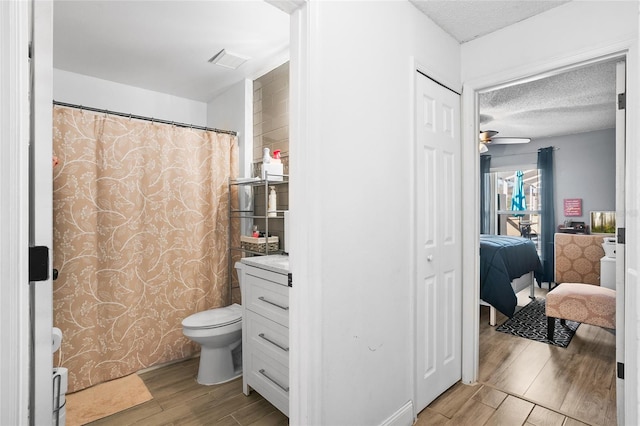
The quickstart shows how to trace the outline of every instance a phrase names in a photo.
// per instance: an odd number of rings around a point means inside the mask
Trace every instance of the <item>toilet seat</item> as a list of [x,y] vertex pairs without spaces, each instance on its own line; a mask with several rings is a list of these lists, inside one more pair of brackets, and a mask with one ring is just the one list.
[[210,329],[222,327],[237,323],[242,321],[242,311],[241,306],[237,304],[234,304],[229,306],[220,308],[216,308],[196,313],[189,316],[182,321],[182,326],[187,329]]

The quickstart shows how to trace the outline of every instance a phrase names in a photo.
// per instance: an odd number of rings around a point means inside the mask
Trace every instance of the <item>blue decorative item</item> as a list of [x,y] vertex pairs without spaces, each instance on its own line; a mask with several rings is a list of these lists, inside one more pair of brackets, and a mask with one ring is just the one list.
[[[511,211],[524,211],[527,209],[526,202],[524,187],[523,172],[519,170],[515,172],[515,177],[511,203]],[[525,216],[522,214],[517,214],[513,216],[520,217]]]

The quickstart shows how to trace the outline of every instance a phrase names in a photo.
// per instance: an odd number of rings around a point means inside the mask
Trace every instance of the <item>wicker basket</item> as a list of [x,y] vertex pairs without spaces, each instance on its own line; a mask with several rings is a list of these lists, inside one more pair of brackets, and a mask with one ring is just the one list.
[[[267,237],[257,237],[241,236],[241,247],[244,249],[260,253],[266,253]],[[269,252],[274,252],[279,250],[279,238],[276,236],[268,237],[268,248]]]

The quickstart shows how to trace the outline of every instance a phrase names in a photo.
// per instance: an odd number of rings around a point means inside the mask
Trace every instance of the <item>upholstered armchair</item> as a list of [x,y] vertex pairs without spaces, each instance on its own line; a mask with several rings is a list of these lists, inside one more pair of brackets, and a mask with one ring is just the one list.
[[560,319],[562,325],[567,320],[613,329],[615,325],[616,291],[611,289],[600,286],[600,259],[604,256],[603,241],[604,235],[585,235],[563,234],[557,233],[555,237],[555,282],[559,285],[547,294],[546,301],[547,328],[548,340],[553,341],[556,319]]

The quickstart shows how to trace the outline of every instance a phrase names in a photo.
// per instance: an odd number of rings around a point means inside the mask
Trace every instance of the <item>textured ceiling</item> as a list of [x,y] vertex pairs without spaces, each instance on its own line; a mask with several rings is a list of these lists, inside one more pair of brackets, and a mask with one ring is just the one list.
[[616,66],[614,60],[569,71],[558,75],[489,92],[480,95],[480,129],[485,130],[498,130],[501,137],[522,137],[539,138],[579,133],[615,127],[616,95],[615,85],[616,77]]
[[444,1],[434,0],[408,0],[460,43],[466,42],[503,28],[568,2],[568,0],[560,1],[527,1],[523,0],[499,1],[490,1],[448,0]]

